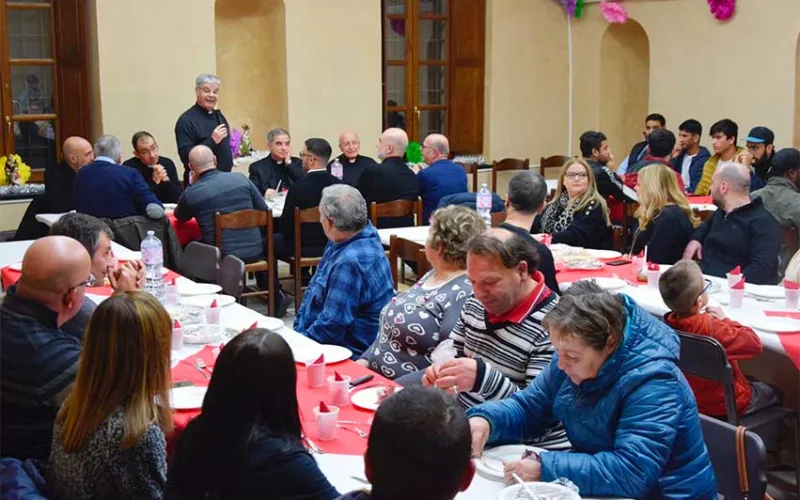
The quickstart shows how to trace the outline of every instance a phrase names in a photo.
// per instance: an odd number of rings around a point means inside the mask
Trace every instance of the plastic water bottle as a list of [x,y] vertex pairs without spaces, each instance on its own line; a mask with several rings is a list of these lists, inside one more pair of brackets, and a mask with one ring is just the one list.
[[339,159],[337,158],[336,158],[331,166],[331,175],[335,176],[341,180],[343,177],[343,166]]
[[164,295],[164,286],[162,270],[163,264],[163,249],[162,242],[154,235],[154,231],[151,230],[147,232],[147,237],[141,242],[141,249],[142,259],[145,267],[146,277],[144,291],[151,293],[156,299],[163,303],[165,298]]
[[484,221],[487,227],[491,227],[492,193],[489,191],[487,183],[483,183],[479,192],[476,197],[476,206],[478,214]]

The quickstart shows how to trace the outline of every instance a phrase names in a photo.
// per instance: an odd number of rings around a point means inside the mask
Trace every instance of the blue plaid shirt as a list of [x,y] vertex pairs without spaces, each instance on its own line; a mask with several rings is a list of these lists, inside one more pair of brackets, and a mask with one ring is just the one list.
[[313,275],[294,323],[295,330],[321,343],[339,345],[350,349],[356,357],[373,343],[379,328],[379,319],[382,308],[390,301],[394,294],[388,261],[375,228],[368,222],[365,228],[348,240],[338,243],[328,242],[319,266]]

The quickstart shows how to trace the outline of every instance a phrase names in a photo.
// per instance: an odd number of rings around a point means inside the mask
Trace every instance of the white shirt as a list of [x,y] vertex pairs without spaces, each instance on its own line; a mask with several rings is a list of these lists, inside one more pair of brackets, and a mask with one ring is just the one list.
[[686,186],[687,190],[691,183],[690,180],[690,169],[693,158],[697,155],[691,155],[686,154],[683,159],[681,170],[681,175],[685,188]]

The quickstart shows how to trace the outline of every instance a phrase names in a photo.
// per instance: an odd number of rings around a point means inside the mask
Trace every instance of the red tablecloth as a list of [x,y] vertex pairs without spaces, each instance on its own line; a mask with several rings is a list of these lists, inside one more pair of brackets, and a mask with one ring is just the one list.
[[690,204],[713,204],[712,196],[706,196],[688,195],[687,198]]
[[[332,441],[319,441],[313,409],[323,400],[329,403],[327,387],[314,390],[308,387],[304,365],[297,364],[297,393],[304,433],[327,453],[362,455],[366,449],[367,439],[360,437],[357,433],[338,428],[336,439]],[[215,361],[212,346],[206,346],[196,355],[180,361],[172,370],[172,382],[189,381],[198,386],[208,386],[208,380],[194,365],[194,359],[201,357],[207,366],[213,368]],[[334,369],[343,375],[349,375],[353,380],[365,375],[374,375],[374,379],[358,387],[355,391],[379,384],[389,386],[395,384],[372,371],[349,360],[326,367],[326,375],[333,375]],[[374,412],[359,409],[351,404],[340,408],[339,420],[364,422],[364,425],[354,426],[368,432]],[[173,415],[175,431],[168,444],[170,450],[174,443],[175,439],[186,426],[190,420],[200,414],[199,409],[189,411],[176,411]]]
[[[21,276],[21,272],[14,270],[9,267],[5,267],[0,272],[0,276],[2,280],[3,289],[5,289],[17,282]],[[86,287],[86,293],[98,295],[109,296],[113,293],[113,289],[109,286],[102,286],[98,287]],[[165,283],[181,276],[170,270],[164,277]]]
[[173,213],[169,213],[168,217],[181,245],[185,247],[188,243],[202,239],[202,233],[199,224],[196,219],[193,218],[187,221],[182,222],[177,220]]

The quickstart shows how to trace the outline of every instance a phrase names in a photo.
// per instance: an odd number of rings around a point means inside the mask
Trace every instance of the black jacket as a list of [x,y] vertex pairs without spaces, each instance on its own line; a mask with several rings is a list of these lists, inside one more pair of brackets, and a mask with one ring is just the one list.
[[[195,104],[180,116],[176,123],[175,130],[176,141],[180,158],[184,166],[184,185],[189,185],[188,155],[193,147],[201,144],[210,148],[217,159],[217,169],[226,172],[230,172],[233,166],[233,154],[230,147],[230,125],[219,109],[210,112],[196,104]],[[226,125],[229,135],[221,140],[219,144],[215,143],[211,136],[215,128],[222,124]]]
[[357,187],[359,179],[365,168],[375,165],[377,164],[372,158],[360,155],[358,155],[353,162],[350,162],[343,153],[336,158],[328,163],[326,171],[331,172],[331,166],[336,159],[339,159],[343,166],[343,175],[342,182],[351,186]]
[[183,190],[178,175],[175,165],[171,159],[161,156],[157,163],[164,167],[169,178],[169,182],[161,182],[157,185],[152,178],[152,169],[143,163],[136,157],[130,158],[122,164],[132,168],[140,172],[150,189],[162,203],[177,203]]
[[[381,164],[377,164],[364,169],[360,178],[357,188],[365,199],[368,206],[373,202],[382,203],[403,199],[408,200],[416,200],[419,196],[419,188],[417,176],[406,164],[402,158],[392,157],[384,160]],[[408,217],[398,217],[394,218],[382,218],[378,220],[378,228],[384,228],[414,226],[413,219]]]
[[249,166],[249,177],[251,181],[262,195],[269,189],[277,189],[280,181],[280,188],[291,189],[294,183],[303,178],[305,174],[301,160],[296,157],[291,157],[289,164],[281,163],[276,162],[269,154],[267,157],[253,163]]
[[632,251],[633,254],[637,254],[648,245],[648,260],[660,264],[674,264],[681,259],[685,248],[691,239],[694,229],[688,217],[677,205],[670,205],[664,207],[656,218],[650,222],[646,229],[637,233]]
[[[342,181],[323,170],[309,172],[294,184],[287,194],[283,211],[278,223],[279,231],[284,235],[286,248],[294,249],[294,208],[305,209],[318,206],[321,200],[323,188],[339,183]],[[321,257],[328,240],[323,231],[321,224],[307,224],[302,227],[301,235],[302,243],[301,255],[305,257]]]
[[756,198],[750,203],[740,207],[727,214],[722,209],[718,210],[695,231],[691,238],[702,243],[702,257],[700,264],[704,274],[721,277],[737,266],[741,266],[743,275],[748,283],[773,285],[778,283],[778,257],[782,242],[782,231],[778,222],[763,206],[761,198]]
[[598,192],[607,200],[609,196],[613,196],[616,201],[629,203],[636,202],[623,193],[623,188],[624,184],[617,174],[613,172],[606,166],[592,160],[586,159],[592,168],[595,178]]
[[45,170],[45,197],[48,207],[46,208],[54,213],[62,213],[72,211],[75,207],[73,193],[73,186],[76,173],[64,160],[59,163],[54,165],[49,165]]
[[[572,246],[593,249],[612,249],[613,245],[611,231],[611,227],[606,224],[602,206],[594,202],[590,202],[583,210],[574,213],[572,221],[567,228],[552,235],[552,243],[562,243]],[[542,216],[540,215],[534,220],[534,232],[542,232],[540,224]],[[544,209],[549,210],[549,206]]]

